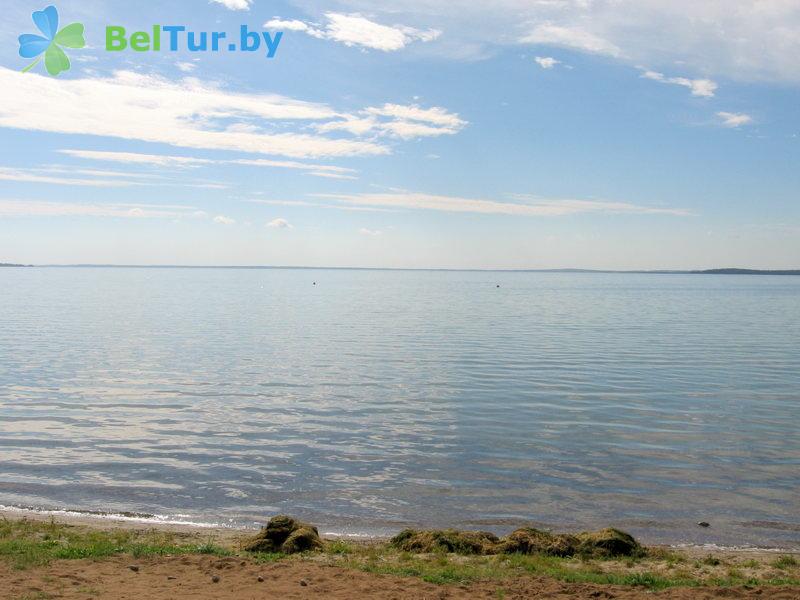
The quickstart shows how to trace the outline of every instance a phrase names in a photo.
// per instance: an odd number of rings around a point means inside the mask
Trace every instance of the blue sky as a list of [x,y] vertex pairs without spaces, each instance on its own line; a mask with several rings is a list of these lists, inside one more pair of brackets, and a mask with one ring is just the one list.
[[[343,2],[239,0],[133,3],[65,0],[57,3],[61,26],[77,20],[85,24],[87,48],[67,50],[72,68],[55,78],[19,56],[17,36],[36,31],[30,15],[45,3],[10,2],[0,21],[0,137],[0,261],[36,263],[205,264],[484,268],[701,268],[719,266],[800,267],[800,122],[799,99],[800,6],[789,0],[691,2],[687,0],[498,0],[470,2],[348,0]],[[236,37],[241,24],[255,31],[284,32],[274,59],[261,52],[169,52],[106,52],[103,39],[107,24],[148,31],[155,25],[185,25],[189,31],[224,31]]]

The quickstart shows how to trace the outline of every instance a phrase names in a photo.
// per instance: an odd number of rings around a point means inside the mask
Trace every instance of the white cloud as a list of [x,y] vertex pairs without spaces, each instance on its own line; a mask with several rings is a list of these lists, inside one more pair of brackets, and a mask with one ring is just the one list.
[[249,199],[245,202],[268,205],[302,207],[312,207],[339,210],[343,211],[364,212],[396,212],[395,210],[366,206],[350,206],[337,204],[333,204],[321,202],[315,202],[288,200],[271,200]]
[[552,57],[545,57],[535,56],[534,61],[543,69],[549,70],[562,62]]
[[295,19],[282,19],[276,17],[264,24],[264,28],[270,30],[306,31],[309,29],[309,25],[303,21]]
[[176,63],[176,67],[183,72],[187,72],[186,73],[194,71],[196,67],[196,64],[192,62],[186,62],[180,61]]
[[382,235],[383,232],[380,230],[374,230],[366,228],[361,228],[360,230],[359,228],[359,233],[363,235],[370,236],[374,237]]
[[335,13],[325,13],[328,20],[326,32],[326,37],[349,46],[360,46],[385,51],[393,51],[400,50],[413,41],[431,41],[437,38],[441,32],[436,30],[423,31],[404,26],[387,26],[376,23],[358,14],[347,15]]
[[232,225],[236,223],[235,219],[222,215],[218,215],[213,218],[213,222],[218,224],[227,225]]
[[0,217],[103,217],[126,218],[204,218],[197,213],[206,214],[187,206],[163,205],[102,204],[90,203],[64,202],[6,199],[0,199]]
[[210,2],[222,5],[231,10],[248,10],[253,0],[210,0]]
[[667,77],[662,73],[651,70],[644,70],[641,76],[643,78],[652,80],[668,84],[678,85],[689,88],[693,96],[706,97],[714,97],[716,91],[718,87],[717,83],[708,79],[691,79],[684,77]]
[[516,202],[505,202],[408,192],[336,194],[312,194],[316,197],[328,199],[348,204],[395,208],[418,209],[452,212],[525,216],[556,216],[585,213],[640,214],[659,214],[681,216],[686,216],[692,213],[684,209],[661,208],[636,205],[629,203],[566,199],[540,199],[529,196],[515,196]]
[[354,169],[332,165],[308,163],[293,161],[283,161],[264,159],[235,159],[227,161],[218,161],[233,164],[293,169],[306,171],[310,174],[316,175],[321,172],[346,176],[358,172]]
[[562,26],[549,23],[537,25],[530,33],[520,38],[522,43],[538,44],[569,48],[595,54],[601,54],[616,57],[621,55],[621,49],[611,42],[580,27],[574,26]]
[[317,38],[330,40],[342,43],[348,46],[356,46],[388,52],[400,50],[416,41],[429,42],[441,36],[441,31],[433,29],[421,30],[403,25],[388,26],[374,22],[359,14],[344,14],[329,12],[324,14],[327,21],[323,27],[295,19],[287,20],[276,17],[264,24],[266,29],[283,29],[302,32]]
[[281,218],[275,218],[267,223],[266,226],[272,228],[286,229],[290,229],[294,227],[285,219]]
[[[177,81],[121,70],[109,78],[57,79],[33,73],[23,73],[0,67],[0,127],[74,134],[85,134],[162,143],[184,147],[229,150],[294,157],[351,156],[388,154],[390,149],[373,141],[328,138],[303,132],[274,133],[266,130],[276,122],[299,123],[339,118],[339,114],[324,104],[304,102],[273,94],[238,94],[190,77]],[[236,129],[237,124],[250,125],[252,130]]]
[[312,171],[308,172],[308,175],[323,178],[343,180],[356,180],[358,177],[351,175],[347,175],[339,173],[334,173],[322,171]]
[[[87,169],[71,169],[55,166],[40,168],[20,168],[0,167],[0,180],[61,185],[99,187],[153,186],[168,186],[202,188],[223,189],[228,186],[221,183],[197,180],[183,182],[164,178],[154,174]],[[90,178],[76,177],[76,175],[90,176]]]
[[448,32],[429,52],[457,59],[471,59],[489,56],[496,46],[523,43],[549,44],[579,51],[611,56],[630,65],[647,64],[663,69],[679,64],[692,77],[716,77],[741,81],[778,81],[800,83],[800,11],[796,0],[493,0],[482,2],[471,0],[406,0],[400,5],[379,0],[348,0],[347,6],[383,21],[389,18],[411,23],[424,16],[425,22]]
[[735,128],[752,123],[753,119],[750,115],[743,113],[736,113],[721,111],[716,113],[718,117],[722,120],[722,125],[731,128]]
[[175,167],[192,166],[202,164],[211,164],[215,162],[214,160],[191,157],[112,151],[100,151],[69,149],[62,149],[57,151],[71,156],[92,160],[106,161],[126,163],[145,164],[169,167]]
[[142,185],[142,183],[115,178],[109,179],[102,179],[95,176],[89,179],[81,178],[48,175],[32,169],[18,169],[14,168],[0,167],[0,180],[10,181],[64,185],[88,186],[95,187],[121,187],[135,185]]
[[374,135],[408,139],[446,135],[454,135],[463,129],[468,123],[457,114],[440,107],[424,108],[417,105],[403,105],[387,103],[379,107],[369,107],[361,111],[356,115],[344,115],[344,119],[331,121],[315,126],[319,132],[344,131],[357,136]]
[[446,128],[457,130],[463,127],[465,123],[457,114],[451,113],[442,107],[423,108],[417,105],[403,105],[386,103],[381,107],[371,107],[364,110],[369,114],[393,118],[401,120],[406,120],[419,121]]
[[203,165],[235,164],[261,167],[282,168],[301,170],[312,176],[348,179],[357,179],[353,174],[358,172],[354,169],[332,165],[283,160],[261,159],[207,159],[194,157],[137,153],[110,151],[99,151],[68,149],[62,149],[58,152],[72,156],[92,160],[142,164],[166,167],[193,167]]

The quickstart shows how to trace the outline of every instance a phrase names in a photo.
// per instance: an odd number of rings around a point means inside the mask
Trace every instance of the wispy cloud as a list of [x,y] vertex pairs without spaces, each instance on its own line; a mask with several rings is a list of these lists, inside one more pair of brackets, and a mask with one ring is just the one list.
[[173,80],[121,70],[109,78],[56,79],[32,73],[23,73],[0,67],[0,126],[19,129],[104,136],[169,144],[175,146],[279,155],[295,158],[310,158],[328,156],[356,156],[389,154],[389,148],[374,141],[324,137],[301,131],[274,133],[269,129],[277,122],[296,124],[300,130],[309,122],[337,119],[341,115],[324,104],[305,102],[278,95],[237,93],[193,78]]
[[[69,169],[62,167],[28,168],[20,168],[0,167],[0,180],[35,183],[76,186],[102,187],[159,186],[225,189],[227,185],[217,182],[192,180],[187,182],[169,181],[156,175],[127,172],[84,169]],[[86,177],[75,177],[80,174]]]
[[734,128],[753,123],[753,119],[750,115],[743,113],[737,113],[722,111],[716,113],[721,120],[721,124],[725,127]]
[[321,171],[309,171],[307,174],[312,176],[331,179],[346,180],[355,180],[358,178],[353,175],[349,175],[338,173],[327,172]]
[[328,199],[347,204],[395,208],[433,210],[437,211],[525,216],[559,216],[586,213],[641,214],[687,216],[693,213],[685,209],[651,207],[618,202],[566,199],[540,199],[532,196],[518,195],[513,196],[514,202],[506,202],[409,192],[394,192],[388,193],[334,194],[311,194],[315,197]]
[[375,237],[382,235],[383,232],[381,230],[377,230],[366,228],[360,228],[359,233],[366,236]]
[[661,73],[656,71],[644,69],[641,77],[667,84],[677,85],[689,88],[692,96],[707,97],[714,97],[718,84],[712,80],[703,78],[699,79],[692,79],[684,77],[668,77]]
[[57,152],[76,157],[93,160],[126,163],[144,164],[168,167],[183,167],[204,164],[213,164],[215,160],[192,157],[112,151],[102,151],[71,149],[61,149]]
[[209,165],[232,164],[274,168],[282,168],[306,171],[307,174],[322,177],[350,179],[355,179],[356,169],[332,165],[284,160],[260,159],[212,159],[184,156],[108,151],[103,151],[72,149],[62,149],[58,152],[71,156],[90,160],[140,164],[164,167],[181,168]]
[[305,171],[309,174],[318,176],[322,173],[326,173],[332,176],[336,175],[350,178],[353,174],[357,172],[355,169],[331,165],[308,163],[292,161],[281,161],[265,159],[235,159],[227,161],[221,161],[229,164],[250,165],[250,166],[280,168],[292,169]]
[[35,183],[99,187],[121,187],[135,185],[142,185],[142,182],[129,181],[117,178],[103,179],[97,176],[90,178],[80,178],[49,175],[36,170],[0,167],[0,180],[11,181]]
[[345,115],[343,119],[326,122],[314,127],[320,132],[344,131],[357,136],[386,136],[403,139],[408,139],[458,134],[468,123],[457,114],[452,113],[441,107],[424,108],[417,105],[403,105],[387,103],[379,107],[369,107],[361,111],[356,115]]
[[613,43],[579,26],[567,26],[550,23],[543,23],[536,26],[527,34],[522,37],[520,41],[526,43],[569,48],[595,54],[602,54],[617,57],[622,53],[619,47]]
[[357,13],[347,14],[329,12],[324,14],[326,22],[323,26],[295,19],[282,19],[277,16],[263,25],[268,29],[279,29],[302,32],[317,38],[335,41],[346,45],[389,52],[399,50],[416,41],[431,41],[439,37],[441,31],[433,29],[421,30],[403,25],[385,25],[374,22]]
[[224,215],[218,215],[213,218],[213,222],[217,224],[226,225],[232,225],[236,223],[235,219],[228,217]]
[[8,199],[0,199],[0,217],[102,217],[125,218],[169,218],[202,219],[207,217],[206,213],[190,206],[175,205],[129,204],[111,203],[107,204]]
[[357,206],[351,205],[333,204],[322,202],[312,202],[297,200],[274,200],[248,199],[244,201],[252,203],[275,206],[282,206],[304,208],[308,207],[330,209],[346,211],[367,212],[397,212],[393,209],[383,208],[368,206]]

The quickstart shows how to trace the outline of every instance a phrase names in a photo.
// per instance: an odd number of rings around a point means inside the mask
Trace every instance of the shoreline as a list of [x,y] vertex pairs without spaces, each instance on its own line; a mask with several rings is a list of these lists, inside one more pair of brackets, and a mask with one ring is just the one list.
[[[72,514],[52,515],[23,510],[0,510],[0,599],[27,600],[228,600],[255,599],[398,600],[411,599],[448,600],[550,598],[562,600],[609,598],[632,600],[656,597],[665,600],[712,600],[730,598],[794,600],[800,596],[800,554],[748,551],[723,551],[694,548],[643,547],[623,532],[609,530],[587,533],[585,552],[560,554],[559,546],[524,547],[526,538],[536,545],[535,530],[518,530],[522,537],[498,539],[464,531],[416,531],[388,540],[353,541],[327,538],[308,548],[277,548],[271,542],[293,518],[273,519],[270,524],[272,536],[262,533],[254,537],[251,530],[200,527],[162,523],[150,527],[136,519],[101,519]],[[520,543],[516,550],[502,550],[502,544]],[[480,538],[490,545],[469,545]],[[295,534],[310,527],[300,522]],[[604,544],[616,539],[616,549]],[[559,533],[548,538],[556,543]]]
[[40,510],[0,505],[0,519],[17,520],[25,519],[40,522],[48,522],[52,520],[68,525],[85,527],[89,529],[106,530],[120,529],[125,530],[155,530],[191,536],[211,536],[221,540],[232,540],[255,533],[258,528],[234,527],[226,527],[221,525],[192,522],[183,522],[138,516],[110,513],[106,514],[65,510]]
[[[119,529],[131,531],[155,530],[199,538],[211,538],[226,543],[235,542],[256,533],[261,527],[229,526],[218,524],[161,520],[154,516],[140,516],[115,513],[83,512],[72,510],[42,510],[0,505],[0,519],[17,520],[25,519],[40,522],[47,522],[54,520],[59,523],[95,530],[112,530]],[[676,544],[647,544],[648,547],[672,550],[684,553],[691,557],[713,554],[727,556],[740,556],[767,557],[781,555],[800,555],[800,549],[794,548],[744,546],[725,546],[713,544],[674,543]],[[391,535],[342,534],[331,532],[321,532],[320,536],[327,541],[342,540],[352,543],[368,545],[384,543],[390,539]],[[265,516],[264,525],[270,517]]]

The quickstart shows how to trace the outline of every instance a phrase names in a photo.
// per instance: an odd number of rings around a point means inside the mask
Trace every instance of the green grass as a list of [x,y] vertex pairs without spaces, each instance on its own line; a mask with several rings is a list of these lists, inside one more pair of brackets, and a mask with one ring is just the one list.
[[186,554],[202,554],[227,555],[231,552],[208,541],[201,544],[182,541],[175,535],[159,531],[141,532],[129,530],[92,530],[60,524],[53,521],[45,522],[23,520],[15,521],[4,519],[0,521],[0,557],[10,562],[17,569],[43,565],[58,559],[98,559],[121,554],[129,554],[135,558],[154,556]]
[[[333,563],[373,573],[416,577],[433,584],[465,584],[481,580],[505,580],[524,575],[547,577],[570,583],[582,583],[636,587],[659,590],[675,587],[698,587],[705,586],[728,587],[748,585],[800,585],[800,572],[794,576],[754,578],[737,567],[720,567],[721,561],[717,558],[700,561],[693,567],[685,557],[671,551],[657,551],[650,556],[611,562],[598,559],[564,558],[540,555],[459,556],[452,554],[419,555],[393,551],[380,547],[359,548],[355,546],[343,555],[339,551],[331,556]],[[505,593],[502,588],[498,588],[498,597]],[[718,568],[709,570],[710,565]]]
[[427,582],[438,584],[464,584],[474,581],[492,579],[505,579],[525,574],[550,577],[568,582],[644,586],[654,590],[678,585],[700,585],[697,581],[672,578],[668,579],[651,573],[605,573],[590,562],[585,565],[579,560],[536,555],[523,555],[472,557],[467,558],[448,555],[422,556],[414,555],[397,557],[372,555],[350,557],[346,562],[347,566],[373,573],[418,577]]
[[782,555],[772,564],[777,568],[782,570],[787,568],[796,567],[800,564],[796,558],[792,556],[788,555]]
[[354,553],[354,545],[346,541],[336,539],[338,540],[333,540],[327,543],[325,548],[325,552],[329,554],[342,555],[346,555]]
[[[517,555],[510,559],[510,567],[531,574],[550,577],[563,581],[573,583],[587,583],[613,585],[640,586],[655,590],[678,586],[696,586],[700,583],[692,578],[672,577],[666,577],[647,571],[623,572],[606,571],[596,562],[577,562],[573,559],[566,559],[554,557]],[[636,565],[628,565],[629,568]]]

